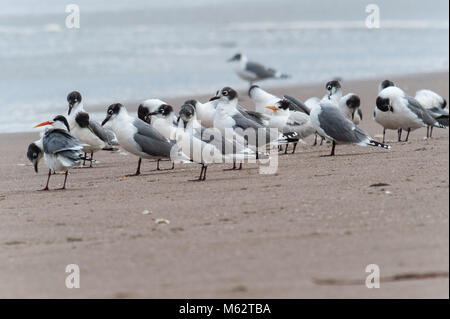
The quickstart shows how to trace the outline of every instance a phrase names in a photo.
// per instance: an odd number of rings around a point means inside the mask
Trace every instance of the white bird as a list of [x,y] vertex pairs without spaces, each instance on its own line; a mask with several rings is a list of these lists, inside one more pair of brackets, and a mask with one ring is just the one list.
[[[431,116],[437,120],[441,124],[445,126],[449,126],[449,111],[446,107],[448,102],[442,97],[433,91],[426,89],[421,90],[417,91],[415,97],[418,102],[426,109],[430,112]],[[431,127],[430,132],[430,137],[432,137],[433,127]]]
[[178,145],[183,153],[187,155],[192,161],[201,164],[202,166],[198,181],[204,181],[206,178],[206,173],[208,165],[216,163],[243,161],[250,158],[256,159],[256,155],[254,152],[235,141],[231,141],[225,138],[218,129],[212,128],[205,128],[197,121],[196,110],[196,106],[191,104],[184,104],[179,113],[179,119],[176,139]]
[[389,150],[390,146],[374,141],[369,135],[358,127],[334,105],[330,101],[322,100],[319,106],[313,108],[310,113],[311,120],[314,127],[319,134],[332,141],[332,148],[330,156],[335,156],[335,148],[336,144],[354,144],[362,146],[368,146],[366,145],[381,147]]
[[49,190],[49,182],[52,171],[57,172],[65,172],[65,177],[63,187],[60,189],[65,189],[69,169],[73,167],[80,166],[83,158],[82,150],[85,145],[80,142],[77,138],[70,134],[70,128],[68,122],[64,116],[60,115],[55,117],[52,121],[47,121],[37,125],[34,127],[39,127],[49,125],[53,127],[45,131],[42,141],[44,153],[44,158],[49,170],[46,186],[43,190]]
[[[79,112],[87,113],[84,109],[82,98],[81,94],[77,91],[73,91],[67,95],[68,107],[68,120],[69,126],[72,130],[77,125],[75,120]],[[89,126],[92,133],[105,143],[103,149],[108,150],[115,150],[114,146],[118,145],[117,139],[114,133],[104,128],[96,121],[89,119]],[[79,138],[84,138],[87,136],[77,136],[79,130],[75,130],[73,133],[75,137]],[[91,136],[91,140],[95,141],[95,145],[92,145],[93,150],[97,148],[97,139],[93,139]],[[91,156],[90,161],[92,167],[92,162],[93,158]],[[88,157],[85,153],[85,159]]]
[[408,141],[409,135],[411,131],[422,127],[427,127],[427,139],[429,136],[429,128],[434,126],[442,128],[446,128],[447,126],[441,124],[435,119],[432,116],[416,99],[407,95],[399,88],[395,86],[388,86],[381,90],[377,96],[376,105],[374,112],[374,118],[376,122],[383,126],[383,142],[385,138],[385,132],[387,129],[394,130],[398,130],[398,140],[401,141],[401,134],[402,130],[406,130],[408,133],[405,141]]
[[269,106],[274,105],[279,101],[282,99],[262,89],[257,85],[252,85],[249,90],[248,94],[252,102],[254,103],[255,107],[255,111],[265,114],[270,115],[274,114],[272,110],[266,108],[266,106]]
[[90,167],[92,167],[93,157],[94,153],[103,149],[109,144],[100,138],[96,131],[97,126],[91,125],[92,122],[90,121],[89,114],[85,112],[78,112],[75,118],[75,120],[71,128],[71,133],[76,137],[84,144],[86,145],[83,149],[84,154],[90,153]]
[[191,100],[185,101],[184,105],[185,104],[187,104],[194,105],[196,109],[196,116],[202,127],[208,128],[212,128],[214,124],[214,118],[218,101],[214,98],[211,99],[211,100],[205,103],[202,103],[196,100]]
[[130,116],[125,108],[122,104],[117,103],[109,106],[107,111],[107,115],[102,124],[113,131],[116,135],[121,146],[127,151],[139,157],[138,166],[135,175],[140,175],[140,169],[142,158],[149,159],[156,159],[169,158],[173,161],[187,159],[178,151],[174,141],[171,141],[162,135],[154,128],[147,123],[138,118]]
[[33,165],[35,172],[38,173],[38,165],[40,161],[44,155],[43,144],[43,140],[42,142],[43,137],[40,138],[40,139],[30,144],[27,151],[27,157],[29,160]]
[[251,86],[255,82],[263,80],[272,78],[277,79],[285,79],[290,77],[289,75],[283,74],[275,70],[276,69],[266,67],[261,64],[254,62],[248,60],[246,55],[238,53],[228,60],[229,63],[232,63],[234,70],[238,76],[244,80],[249,82]]
[[[296,111],[292,111],[289,109],[291,102],[287,100],[283,99],[278,101],[272,106],[265,106],[274,111],[269,122],[269,126],[279,129],[284,134],[295,132],[299,139],[303,139],[315,133],[315,129],[313,126],[309,116],[305,113]],[[295,153],[297,143],[294,143],[294,147],[292,153]],[[287,151],[287,143],[286,145],[285,154]]]

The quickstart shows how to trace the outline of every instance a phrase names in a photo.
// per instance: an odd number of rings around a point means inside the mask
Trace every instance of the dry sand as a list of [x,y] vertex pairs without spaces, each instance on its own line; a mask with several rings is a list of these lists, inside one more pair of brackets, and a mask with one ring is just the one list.
[[[96,155],[99,162],[93,169],[72,169],[66,191],[39,192],[46,180],[46,165],[41,162],[39,175],[34,173],[26,158],[26,147],[38,134],[0,134],[1,172],[0,189],[0,297],[76,298],[80,297],[223,298],[300,298],[311,297],[400,298],[449,297],[449,130],[435,130],[433,140],[424,140],[425,128],[412,133],[409,142],[395,143],[396,133],[392,131],[387,135],[393,150],[338,145],[335,158],[318,157],[330,151],[330,146],[312,147],[310,138],[294,155],[280,156],[277,175],[260,175],[256,165],[248,165],[240,172],[223,172],[224,165],[211,166],[205,183],[187,182],[199,174],[199,165],[178,165],[174,171],[155,171],[155,163],[143,161],[143,176],[122,178],[136,169],[137,157],[106,152]],[[373,135],[381,134],[381,128],[371,118],[379,80],[344,81],[344,90],[361,94],[365,119],[361,126]],[[448,73],[391,78],[412,95],[419,88],[431,88],[448,99]],[[65,288],[65,266],[74,263],[81,268],[81,289]],[[369,289],[364,286],[367,264],[379,264],[382,280],[380,289]],[[323,96],[324,88],[322,84],[276,91],[292,94],[303,99],[314,95]],[[52,177],[51,187],[61,187],[63,175]],[[170,225],[154,224],[157,218],[170,219]],[[178,106],[182,99],[167,99]],[[377,182],[390,185],[373,187]],[[162,167],[171,167],[166,161]],[[248,105],[248,97],[242,103]]]

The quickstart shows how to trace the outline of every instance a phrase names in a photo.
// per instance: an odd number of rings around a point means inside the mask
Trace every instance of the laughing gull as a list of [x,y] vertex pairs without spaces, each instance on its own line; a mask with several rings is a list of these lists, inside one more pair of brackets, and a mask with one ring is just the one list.
[[[270,119],[269,126],[279,129],[283,134],[295,132],[300,140],[305,138],[311,135],[316,131],[311,122],[309,115],[302,112],[292,111],[289,109],[291,102],[285,99],[277,101],[274,106],[265,106],[272,110],[273,114]],[[292,153],[294,153],[298,142],[295,142]],[[288,144],[286,144],[285,153],[287,153]]]
[[142,104],[140,104],[137,112],[138,118],[147,123],[150,124],[151,122],[150,110],[149,107],[145,106]]
[[93,158],[93,154],[98,151],[104,149],[108,144],[100,138],[98,134],[95,134],[97,126],[91,125],[92,121],[90,121],[89,114],[85,112],[78,112],[76,116],[73,124],[71,129],[71,133],[79,140],[86,145],[83,149],[84,154],[90,153],[90,167],[92,167]]
[[205,103],[202,103],[196,100],[188,100],[183,104],[189,104],[194,106],[196,110],[196,115],[197,119],[203,127],[208,128],[212,128],[214,124],[214,118],[218,101],[217,101],[214,96],[211,100]]
[[268,68],[256,62],[248,61],[248,58],[244,54],[238,53],[228,60],[228,62],[233,64],[233,68],[238,76],[244,80],[248,81],[251,85],[255,82],[263,80],[272,78],[277,79],[285,79],[290,77],[289,75],[283,74],[279,72],[272,68]]
[[176,139],[178,145],[183,153],[187,155],[192,161],[201,164],[202,166],[198,181],[204,181],[206,177],[207,166],[214,163],[222,163],[230,161],[236,162],[240,162],[250,158],[256,159],[256,154],[251,150],[240,144],[235,141],[231,141],[225,138],[217,128],[205,128],[197,121],[196,112],[196,106],[189,104],[184,104],[181,108],[179,114],[178,126]]
[[341,98],[339,102],[339,107],[340,109],[354,124],[359,125],[360,121],[361,121],[363,116],[360,107],[360,98],[356,94],[350,93]]
[[35,172],[38,173],[38,165],[44,154],[42,136],[40,139],[30,144],[27,151],[27,157],[29,160],[33,165]]
[[422,127],[427,127],[427,138],[429,138],[430,127],[448,128],[446,126],[441,124],[414,98],[409,96],[402,90],[395,86],[388,86],[379,92],[376,102],[376,107],[374,111],[374,118],[376,122],[383,126],[383,141],[385,138],[385,129],[398,130],[399,140],[401,142],[401,130],[407,130],[407,136],[405,140],[407,142],[411,131]]
[[60,189],[65,189],[69,169],[73,167],[80,166],[83,158],[82,150],[85,145],[78,140],[77,138],[70,134],[70,128],[68,122],[64,116],[58,115],[51,121],[47,121],[37,125],[34,127],[39,127],[49,125],[53,127],[45,131],[42,141],[44,153],[44,158],[49,170],[46,186],[43,190],[49,190],[49,182],[52,171],[57,172],[65,172],[65,177],[63,187]]
[[[224,87],[216,97],[218,102],[214,119],[214,127],[219,129],[226,138],[231,133],[238,138],[239,142],[252,148],[257,149],[274,141],[283,144],[290,142],[295,142],[298,138],[294,135],[288,135],[284,136],[279,134],[271,134],[270,128],[266,127],[264,121],[266,120],[259,117],[263,114],[248,111],[243,108],[238,106],[238,95],[236,91],[229,87]],[[259,138],[260,132],[263,132],[264,138]]]
[[319,134],[332,141],[332,148],[330,156],[335,156],[335,148],[336,144],[354,144],[362,146],[370,145],[371,146],[382,147],[386,149],[390,149],[390,146],[374,141],[369,135],[358,127],[334,105],[330,101],[322,100],[319,105],[311,110],[310,116],[313,126]]
[[[427,89],[423,89],[416,92],[415,98],[423,107],[429,111],[433,118],[435,118],[441,125],[449,126],[449,111],[446,107],[448,102],[442,97],[433,91]],[[430,132],[430,137],[432,137],[433,127],[431,127]]]
[[156,159],[169,158],[173,161],[183,159],[183,155],[178,152],[175,146],[175,142],[168,139],[162,135],[154,128],[147,123],[138,118],[130,116],[124,106],[119,103],[108,106],[107,115],[102,124],[113,131],[116,135],[121,146],[127,151],[139,157],[138,166],[135,175],[140,175],[140,169],[142,158],[149,159]]
[[[68,107],[68,121],[70,128],[74,128],[76,116],[79,112],[83,112],[87,113],[84,109],[82,98],[81,94],[77,91],[73,91],[67,95]],[[103,149],[108,150],[115,150],[114,146],[118,145],[117,139],[114,133],[104,128],[96,121],[89,119],[89,125],[93,133],[101,140],[106,143]],[[78,138],[77,133],[73,135]]]

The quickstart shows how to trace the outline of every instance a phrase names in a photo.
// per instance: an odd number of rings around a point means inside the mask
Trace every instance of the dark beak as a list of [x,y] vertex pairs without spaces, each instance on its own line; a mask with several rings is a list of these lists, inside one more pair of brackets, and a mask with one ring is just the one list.
[[221,97],[217,96],[213,96],[215,97],[211,97],[209,100],[209,101],[213,101],[218,99]]
[[111,116],[109,114],[103,121],[101,125],[103,126],[110,120]]
[[69,104],[68,114],[69,116],[72,110],[73,106],[72,104],[71,104]]
[[184,128],[185,130],[188,122],[184,120],[183,121]]
[[32,162],[34,163],[33,164],[35,172],[38,173],[38,161],[36,160]]

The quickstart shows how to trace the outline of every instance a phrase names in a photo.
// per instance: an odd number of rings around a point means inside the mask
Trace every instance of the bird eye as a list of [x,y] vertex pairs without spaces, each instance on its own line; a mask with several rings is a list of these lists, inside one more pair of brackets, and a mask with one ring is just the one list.
[[112,112],[114,111],[110,110],[109,109],[108,114],[112,115],[114,113]]
[[333,88],[330,86],[328,86],[327,89],[330,90]]
[[229,95],[228,94],[228,91],[224,91],[221,93],[225,96]]

